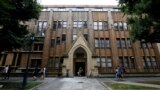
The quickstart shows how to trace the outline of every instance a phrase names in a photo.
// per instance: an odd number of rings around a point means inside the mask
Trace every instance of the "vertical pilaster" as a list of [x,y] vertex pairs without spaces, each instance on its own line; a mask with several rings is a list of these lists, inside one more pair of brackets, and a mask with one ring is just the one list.
[[116,38],[115,31],[113,29],[113,21],[111,13],[111,11],[108,11],[108,24],[109,30],[110,40],[111,44],[110,42],[111,46],[111,54],[112,58],[113,66],[114,67],[118,66],[119,59],[118,58],[118,51],[116,45]]
[[53,22],[52,18],[53,20],[52,16],[53,12],[51,9],[50,13],[48,23],[46,30],[44,41],[43,52],[42,66],[43,68],[43,66],[47,66],[48,61],[49,57],[50,52],[49,54],[50,50],[51,39],[52,31]]

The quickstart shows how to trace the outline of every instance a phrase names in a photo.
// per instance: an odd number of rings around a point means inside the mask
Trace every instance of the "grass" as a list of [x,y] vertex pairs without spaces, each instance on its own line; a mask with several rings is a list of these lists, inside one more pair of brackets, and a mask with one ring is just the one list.
[[160,81],[147,81],[143,82],[139,82],[141,83],[150,84],[160,85]]
[[[0,90],[21,90],[22,86],[22,82],[0,82],[0,85],[4,85],[3,86]],[[37,82],[32,81],[28,82],[28,83],[26,87],[26,90],[30,89],[40,84],[41,84],[41,82]]]
[[159,88],[146,87],[142,86],[133,85],[123,84],[116,83],[106,82],[108,83],[104,83],[113,90],[159,90]]

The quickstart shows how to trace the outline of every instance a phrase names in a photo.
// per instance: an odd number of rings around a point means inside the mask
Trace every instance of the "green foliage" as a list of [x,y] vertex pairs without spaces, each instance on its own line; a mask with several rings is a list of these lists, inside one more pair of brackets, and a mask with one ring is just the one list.
[[25,36],[28,34],[27,25],[25,25],[25,22],[30,20],[33,19],[38,19],[38,18],[40,14],[41,6],[35,1],[37,0],[0,0],[0,33],[0,51],[16,49],[22,47],[23,45],[24,39],[25,41]]
[[160,0],[119,0],[119,4],[121,11],[130,16],[127,21],[130,26],[130,31],[131,37],[133,41],[137,40],[141,40],[143,39],[147,42],[160,42],[160,12]]

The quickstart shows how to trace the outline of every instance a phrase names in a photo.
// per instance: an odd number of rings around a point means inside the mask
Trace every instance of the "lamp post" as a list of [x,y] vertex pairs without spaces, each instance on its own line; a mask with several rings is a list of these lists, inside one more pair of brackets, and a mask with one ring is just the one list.
[[34,36],[32,35],[30,39],[31,43],[30,41],[29,51],[28,55],[26,68],[24,73],[23,80],[22,87],[24,90],[27,84],[28,72],[29,61],[30,59],[30,54],[32,50],[32,45],[34,40]]

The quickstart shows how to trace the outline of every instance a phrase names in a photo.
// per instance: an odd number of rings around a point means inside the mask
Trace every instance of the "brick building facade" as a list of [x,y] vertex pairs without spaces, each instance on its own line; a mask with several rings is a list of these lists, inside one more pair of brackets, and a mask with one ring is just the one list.
[[86,76],[90,74],[91,71],[94,76],[101,74],[114,73],[117,66],[125,66],[127,73],[160,73],[160,54],[158,50],[158,44],[148,43],[142,40],[142,41],[131,42],[129,31],[129,27],[127,26],[126,19],[127,17],[122,13],[114,6],[58,6],[54,6],[44,6],[42,10],[41,14],[38,20],[32,20],[28,23],[30,32],[35,33],[35,40],[32,45],[32,50],[30,51],[23,49],[19,50],[15,50],[11,52],[2,53],[0,63],[1,66],[7,65],[11,65],[20,69],[24,68],[27,64],[27,60],[29,60],[29,68],[34,68],[35,66],[42,67],[46,67],[48,72],[52,74],[56,73],[60,73],[65,76],[68,71],[70,76],[76,76],[79,68],[82,67],[84,71],[82,75]]

